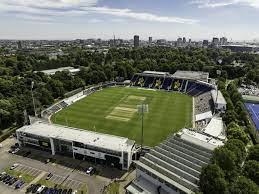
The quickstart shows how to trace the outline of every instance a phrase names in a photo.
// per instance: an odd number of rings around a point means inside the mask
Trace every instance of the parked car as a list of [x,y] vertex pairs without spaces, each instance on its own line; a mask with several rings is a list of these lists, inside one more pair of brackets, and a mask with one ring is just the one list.
[[70,188],[67,193],[68,194],[72,194],[72,189]]
[[10,170],[12,170],[18,167],[18,164],[17,163],[13,164],[10,168]]
[[22,180],[20,180],[16,183],[15,188],[16,189],[17,189],[21,188],[24,184],[25,182]]
[[9,182],[13,177],[9,175],[8,176],[4,181],[5,184],[8,184]]
[[46,180],[48,180],[54,175],[51,173],[49,173],[46,178]]
[[45,160],[45,164],[47,164],[52,160],[49,158]]
[[47,192],[49,188],[47,187],[45,187],[41,192],[41,194],[47,194]]
[[72,192],[72,194],[76,194],[77,192],[77,190],[76,190]]
[[23,157],[26,157],[31,154],[31,151],[27,151],[27,152],[23,154]]
[[63,194],[67,194],[67,189],[64,189],[62,193]]
[[32,184],[26,189],[26,193],[28,193],[32,192],[32,190],[37,186],[34,184]]
[[93,175],[95,173],[96,169],[94,167],[90,167],[86,170],[86,174],[91,175]]
[[38,189],[39,189],[41,185],[39,184],[38,184],[33,188],[32,193],[36,193]]
[[1,176],[0,179],[0,180],[4,182],[4,180],[10,175],[7,174],[5,174]]
[[58,194],[62,194],[62,189],[58,189],[58,193],[57,191]]
[[15,177],[13,177],[9,182],[8,184],[11,185],[13,185],[18,179]]
[[6,176],[6,172],[1,172],[0,177],[1,179],[5,174]]
[[38,188],[36,193],[40,194],[46,186],[43,185]]

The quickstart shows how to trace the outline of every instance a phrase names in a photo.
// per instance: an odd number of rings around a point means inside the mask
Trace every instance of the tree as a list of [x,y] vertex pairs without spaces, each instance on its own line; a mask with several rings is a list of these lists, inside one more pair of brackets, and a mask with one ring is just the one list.
[[248,160],[255,160],[259,162],[259,144],[256,145],[250,148],[248,156]]
[[210,164],[209,165],[203,168],[200,177],[200,183],[199,181],[201,191],[205,194],[222,194],[226,193],[227,187],[227,183],[224,178],[224,173],[217,164]]
[[259,184],[259,162],[254,160],[250,160],[246,162],[243,168],[243,175],[255,182],[258,186]]
[[238,172],[237,171],[237,167],[236,163],[237,159],[235,154],[231,151],[227,149],[227,148],[223,146],[224,147],[220,147],[214,150],[213,154],[212,161],[216,164],[224,171],[226,178],[231,179],[235,176],[236,176]]
[[242,127],[238,126],[234,127],[228,128],[227,133],[229,139],[238,139],[242,141],[244,141],[242,142],[246,145],[247,144],[249,140],[247,135]]
[[259,193],[259,189],[257,185],[251,180],[246,178],[247,177],[239,176],[241,177],[237,177],[230,185],[229,189],[229,193],[234,194],[257,194]]
[[244,143],[240,140],[236,139],[230,139],[225,145],[224,147],[231,151],[235,154],[237,160],[235,161],[237,165],[241,165],[242,163],[245,159],[246,155],[246,151]]

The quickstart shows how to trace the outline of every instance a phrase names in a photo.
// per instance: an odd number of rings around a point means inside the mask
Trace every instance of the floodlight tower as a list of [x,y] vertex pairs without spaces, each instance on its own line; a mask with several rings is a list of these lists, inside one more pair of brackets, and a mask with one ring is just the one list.
[[31,92],[33,104],[34,110],[34,116],[37,117],[37,115],[35,105],[34,97],[33,93],[34,81],[32,81],[31,84]]
[[138,108],[138,112],[141,113],[141,121],[142,119],[141,123],[142,121],[141,132],[141,152],[143,149],[143,142],[144,130],[143,132],[144,128],[144,113],[148,113],[148,104],[142,104],[137,106]]

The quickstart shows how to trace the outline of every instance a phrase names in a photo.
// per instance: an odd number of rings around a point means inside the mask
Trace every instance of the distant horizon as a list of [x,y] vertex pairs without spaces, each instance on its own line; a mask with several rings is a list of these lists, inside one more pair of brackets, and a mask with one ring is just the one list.
[[159,39],[175,40],[179,35],[195,40],[212,39],[212,37],[226,37],[230,40],[237,41],[248,41],[259,40],[259,26],[256,18],[259,18],[259,1],[251,0],[161,0],[157,4],[157,0],[96,0],[22,0],[0,0],[0,23],[1,27],[0,36],[3,39],[37,40],[41,39],[50,40],[62,40],[85,39],[88,37],[106,39],[112,39],[114,33],[118,38],[127,39],[131,39],[134,34],[138,34],[145,39],[149,36]]
[[[94,40],[100,39],[106,41],[114,39],[114,38],[112,35],[110,38],[106,37],[107,38],[95,37],[90,37],[80,38],[82,37],[76,38],[63,38],[65,39],[52,38],[44,39],[46,38],[32,39],[28,39],[10,38],[1,38],[0,36],[0,40],[20,41],[70,41],[81,40],[96,39]],[[143,39],[140,35],[140,41],[148,41],[148,38],[151,37],[153,41],[157,40],[164,39],[168,41],[177,41],[177,38],[181,38],[185,37],[188,43],[189,38],[190,39],[196,42],[200,41],[207,40],[211,42],[214,37],[201,39],[197,39],[189,37],[181,36],[180,36],[176,38],[157,37],[147,36],[149,37],[143,37]],[[236,43],[240,43],[244,42],[249,43],[259,43],[259,39],[248,40],[232,40],[228,39],[228,42]],[[115,39],[120,39],[130,41],[128,40],[133,40],[133,39],[134,34],[131,38],[127,38],[115,37]],[[221,38],[224,36],[214,36],[217,38]],[[138,35],[137,33],[136,35]],[[228,38],[227,36],[226,38]]]

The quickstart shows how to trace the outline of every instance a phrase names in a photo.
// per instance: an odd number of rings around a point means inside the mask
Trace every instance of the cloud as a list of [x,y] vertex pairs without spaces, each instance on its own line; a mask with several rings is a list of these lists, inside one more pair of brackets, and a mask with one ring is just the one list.
[[191,1],[191,4],[197,4],[199,8],[215,8],[228,6],[232,5],[247,6],[254,8],[259,8],[259,0],[223,0],[194,0],[196,1]]
[[151,13],[143,12],[136,12],[132,10],[128,9],[121,9],[106,7],[102,7],[98,6],[98,0],[0,0],[0,12],[9,13],[24,14],[43,17],[47,18],[52,17],[65,17],[69,16],[70,17],[83,16],[87,14],[91,14],[108,15],[120,18],[128,18],[138,20],[154,22],[163,22],[174,23],[191,24],[198,23],[198,20],[178,17],[170,16],[164,16],[156,15]]

